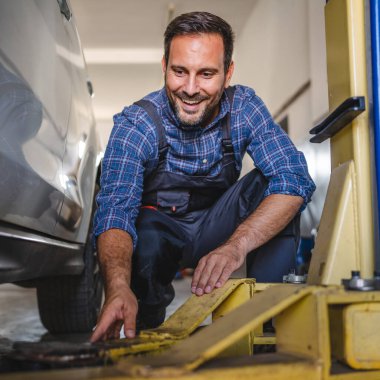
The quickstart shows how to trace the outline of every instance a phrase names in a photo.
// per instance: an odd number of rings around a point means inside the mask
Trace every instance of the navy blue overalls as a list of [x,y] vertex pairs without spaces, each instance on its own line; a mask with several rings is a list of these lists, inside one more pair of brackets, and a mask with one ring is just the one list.
[[[163,124],[153,103],[143,99],[135,103],[146,111],[157,129],[159,152],[159,160],[157,168],[147,171],[144,177],[143,206],[139,214],[136,224],[138,243],[133,255],[132,288],[139,302],[139,321],[142,328],[154,327],[162,322],[165,316],[165,308],[173,299],[174,293],[171,283],[179,268],[196,267],[200,258],[219,246],[229,238],[240,223],[252,213],[262,201],[268,182],[258,169],[253,170],[237,182],[240,173],[236,167],[231,137],[230,112],[222,119],[222,168],[218,176],[191,176],[165,171],[166,154],[169,149]],[[295,266],[295,258],[299,237],[299,216],[297,216],[279,235],[247,256],[247,275],[261,282],[282,282],[282,276]],[[226,91],[231,109],[234,93],[234,87],[229,87]]]

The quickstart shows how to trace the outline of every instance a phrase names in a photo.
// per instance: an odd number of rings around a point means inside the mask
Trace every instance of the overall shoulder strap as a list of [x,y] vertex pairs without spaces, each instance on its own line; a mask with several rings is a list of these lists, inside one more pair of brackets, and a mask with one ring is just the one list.
[[223,136],[222,140],[223,148],[223,153],[229,153],[233,152],[233,148],[231,136],[231,113],[233,101],[235,90],[235,86],[230,86],[225,90],[227,95],[228,101],[229,101],[230,111],[229,111],[224,119],[222,129],[223,127]]
[[158,148],[159,162],[165,157],[168,147],[164,126],[163,126],[161,117],[160,117],[154,104],[150,101],[145,99],[140,100],[133,103],[145,110],[156,127],[157,134],[158,138]]
[[234,95],[236,88],[236,86],[230,86],[225,90],[230,104],[230,108],[232,108],[232,106]]

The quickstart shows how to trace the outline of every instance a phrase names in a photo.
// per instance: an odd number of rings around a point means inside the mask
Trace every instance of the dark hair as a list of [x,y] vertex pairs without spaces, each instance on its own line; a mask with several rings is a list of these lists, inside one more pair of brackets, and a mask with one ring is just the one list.
[[164,36],[165,62],[168,63],[171,42],[174,37],[180,35],[190,35],[206,33],[214,33],[218,34],[222,37],[224,46],[224,70],[227,71],[231,63],[233,50],[234,34],[230,25],[223,19],[217,16],[207,12],[189,12],[181,15],[172,20],[167,27]]

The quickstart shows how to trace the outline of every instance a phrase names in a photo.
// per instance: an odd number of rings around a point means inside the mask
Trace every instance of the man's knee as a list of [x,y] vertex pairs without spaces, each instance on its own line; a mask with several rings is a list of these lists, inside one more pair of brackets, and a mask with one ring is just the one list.
[[[134,265],[145,270],[154,270],[158,272],[163,272],[172,271],[172,269],[165,270],[173,266],[178,267],[180,261],[186,244],[184,233],[177,224],[166,215],[154,210],[142,210],[136,224],[138,240],[136,250],[133,257]],[[160,277],[160,273],[156,274]]]
[[283,275],[288,274],[290,270],[295,269],[296,263],[296,255],[300,238],[300,214],[297,214],[289,224],[278,234],[265,244],[249,254],[247,257],[247,276],[255,278],[259,282],[282,282]]

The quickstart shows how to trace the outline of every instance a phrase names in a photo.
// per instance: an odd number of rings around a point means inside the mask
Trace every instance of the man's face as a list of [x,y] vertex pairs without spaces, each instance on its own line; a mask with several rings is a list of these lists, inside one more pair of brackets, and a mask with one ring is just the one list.
[[233,72],[233,63],[225,74],[224,69],[224,49],[222,37],[217,34],[201,34],[199,35],[175,36],[171,42],[169,56],[167,66],[163,58],[162,64],[165,75],[165,84],[168,97],[178,117],[183,125],[188,126],[200,125],[205,126],[215,118],[219,110],[219,102],[225,87],[227,87]]

